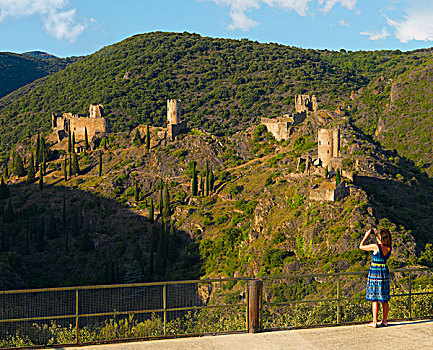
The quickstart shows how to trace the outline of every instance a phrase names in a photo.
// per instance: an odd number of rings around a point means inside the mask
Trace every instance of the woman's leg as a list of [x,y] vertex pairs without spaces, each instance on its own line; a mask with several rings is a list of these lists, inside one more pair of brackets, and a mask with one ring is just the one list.
[[376,324],[377,324],[379,308],[378,302],[377,301],[373,301],[375,302],[372,302],[372,307],[373,319],[373,323]]
[[382,302],[383,308],[383,312],[382,323],[387,323],[388,314],[389,310],[389,306],[388,302],[384,302],[383,304]]

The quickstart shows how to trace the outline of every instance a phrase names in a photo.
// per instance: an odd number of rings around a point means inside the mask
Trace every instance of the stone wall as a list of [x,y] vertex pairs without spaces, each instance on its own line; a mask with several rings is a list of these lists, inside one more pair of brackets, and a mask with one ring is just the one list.
[[319,186],[310,190],[310,200],[322,202],[327,201],[336,201],[342,199],[348,195],[348,190],[345,181],[342,181],[337,187],[334,181],[327,179],[325,179],[320,186]]
[[103,116],[103,105],[90,105],[89,110],[89,114],[90,118],[102,118]]
[[167,137],[172,140],[183,131],[187,129],[187,121],[185,120],[175,124],[170,124],[170,122],[167,126]]
[[69,128],[70,132],[75,134],[75,140],[77,141],[84,140],[85,136],[85,130],[87,127],[88,140],[91,141],[96,134],[104,134],[108,132],[108,128],[107,123],[105,118],[100,118],[78,117],[74,117],[69,120],[70,126]]
[[296,95],[295,98],[295,111],[299,113],[309,111],[317,111],[318,107],[318,105],[317,100],[315,95],[312,95],[310,99],[310,95]]

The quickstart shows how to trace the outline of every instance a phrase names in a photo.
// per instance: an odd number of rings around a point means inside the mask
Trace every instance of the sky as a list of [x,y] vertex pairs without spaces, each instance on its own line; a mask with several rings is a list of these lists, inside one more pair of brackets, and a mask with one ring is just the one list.
[[0,0],[0,52],[44,51],[60,57],[86,55],[136,34],[156,31],[197,33],[204,36],[239,39],[245,38],[263,43],[274,42],[295,47],[336,50],[367,50],[398,49],[404,51],[433,46],[433,0],[103,0]]

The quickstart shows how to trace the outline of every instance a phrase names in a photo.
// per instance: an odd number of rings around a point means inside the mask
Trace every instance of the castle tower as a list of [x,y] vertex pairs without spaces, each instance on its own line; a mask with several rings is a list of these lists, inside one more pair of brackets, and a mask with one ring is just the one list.
[[318,103],[315,95],[312,95],[311,100],[311,110],[313,111],[317,111],[318,109]]
[[339,129],[319,129],[318,134],[318,156],[321,161],[321,165],[325,168],[331,163],[331,159],[335,157],[340,157],[340,133]]
[[168,124],[180,124],[181,122],[181,101],[179,100],[174,99],[170,99],[168,100],[167,101],[167,120]]
[[93,105],[91,104],[89,108],[89,112],[90,118],[94,118],[94,119],[98,118],[102,118],[103,116],[103,109],[104,109],[103,105]]

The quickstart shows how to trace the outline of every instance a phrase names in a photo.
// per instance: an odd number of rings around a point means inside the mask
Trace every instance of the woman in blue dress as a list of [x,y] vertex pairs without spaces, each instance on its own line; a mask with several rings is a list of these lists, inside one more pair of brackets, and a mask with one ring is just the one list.
[[[366,232],[366,233],[360,244],[359,248],[365,251],[371,251],[373,252],[371,265],[369,271],[367,283],[366,298],[367,300],[372,302],[373,322],[369,323],[367,326],[375,328],[381,325],[385,327],[388,325],[387,320],[389,308],[390,291],[389,272],[386,263],[391,254],[392,239],[390,231],[387,229],[381,229],[379,235],[376,229],[373,229]],[[379,302],[381,302],[383,307],[383,316],[381,322],[378,323]],[[372,233],[375,236],[377,243],[371,244],[364,244]]]

